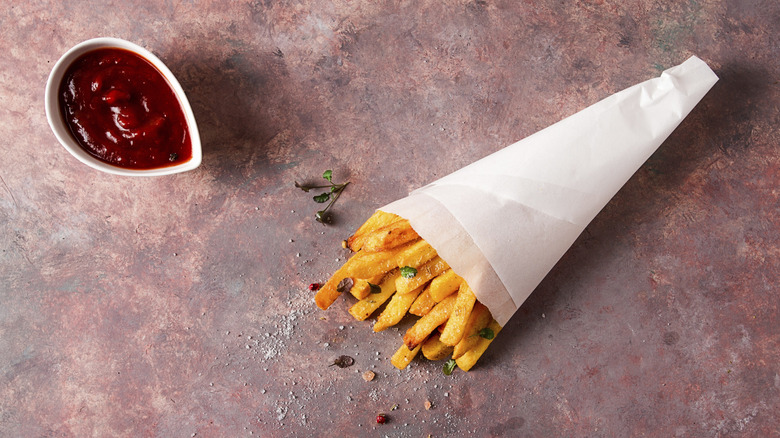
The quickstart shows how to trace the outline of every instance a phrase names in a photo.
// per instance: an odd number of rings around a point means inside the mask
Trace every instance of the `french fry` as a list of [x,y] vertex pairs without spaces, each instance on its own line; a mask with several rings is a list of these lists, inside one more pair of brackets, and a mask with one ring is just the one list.
[[411,306],[408,313],[421,317],[425,315],[437,304],[430,296],[429,290],[427,286],[424,291],[420,294]]
[[382,280],[386,274],[380,274],[369,279],[360,279],[354,280],[354,284],[350,290],[350,292],[353,296],[359,300],[366,298],[370,294],[371,290],[371,284],[378,285]]
[[413,277],[409,278],[400,277],[396,283],[396,288],[398,293],[405,294],[414,290],[418,287],[426,283],[449,268],[446,262],[437,256],[418,268],[417,267],[417,272]]
[[394,261],[397,254],[402,251],[405,247],[374,253],[356,253],[340,268],[331,277],[320,289],[315,296],[315,302],[319,308],[325,310],[339,297],[344,290],[339,290],[339,285],[341,281],[348,277],[352,278],[354,287],[354,279],[368,279],[383,275],[395,267]]
[[424,240],[419,240],[406,247],[396,255],[395,260],[398,267],[407,266],[417,268],[437,256],[437,252]]
[[438,333],[433,333],[426,341],[422,343],[422,347],[421,349],[423,356],[430,360],[435,361],[441,360],[449,356],[453,351],[453,347],[445,344],[440,341]]
[[365,320],[395,293],[395,281],[400,274],[398,272],[394,272],[383,280],[380,286],[380,293],[371,293],[365,298],[357,302],[349,309],[349,313],[359,321]]
[[501,330],[501,326],[494,320],[487,326],[493,331],[494,335],[493,339],[488,339],[481,337],[478,338],[476,345],[455,360],[459,368],[464,371],[469,371],[475,364],[482,355],[495,337]]
[[462,282],[463,284],[463,279],[455,273],[452,269],[449,269],[438,276],[431,281],[430,288],[430,293],[431,297],[434,301],[439,302],[451,294],[459,290]]
[[456,345],[461,339],[465,331],[465,328],[474,305],[476,298],[466,282],[462,282],[456,297],[451,314],[440,337],[442,343],[452,346]]
[[377,210],[364,224],[360,226],[356,232],[346,240],[347,247],[356,252],[361,249],[366,238],[373,232],[392,223],[404,219],[399,216],[381,211]]
[[378,252],[366,252],[360,251],[351,257],[344,266],[346,275],[352,277],[366,279],[385,273],[396,267],[395,257],[409,246],[405,245],[400,247]]
[[413,230],[408,220],[403,219],[392,223],[373,232],[367,235],[360,251],[365,251],[369,252],[387,250],[419,239],[419,235]]
[[452,359],[457,359],[467,351],[473,348],[480,338],[479,333],[481,330],[488,326],[492,319],[490,312],[482,303],[476,302],[470,316],[462,338],[454,348],[452,355]]
[[413,349],[408,349],[407,346],[402,344],[401,346],[391,358],[391,362],[395,367],[399,369],[403,369],[407,367],[421,349],[420,344]]
[[339,284],[344,278],[348,277],[347,268],[348,262],[336,271],[331,277],[319,290],[315,296],[315,303],[320,309],[325,310],[340,296],[343,291],[338,288]]
[[456,296],[450,296],[439,303],[429,312],[415,323],[412,327],[408,329],[404,336],[404,344],[410,349],[417,347],[440,325],[445,322],[449,318],[453,308]]
[[379,316],[373,328],[374,332],[379,332],[396,324],[401,321],[419,294],[423,291],[424,287],[422,286],[412,292],[407,294],[394,294],[388,304]]

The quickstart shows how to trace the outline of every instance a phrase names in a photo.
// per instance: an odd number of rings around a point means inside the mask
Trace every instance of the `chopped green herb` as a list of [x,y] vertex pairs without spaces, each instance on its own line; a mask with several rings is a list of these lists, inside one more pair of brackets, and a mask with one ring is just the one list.
[[495,337],[495,333],[494,332],[491,328],[487,327],[479,331],[479,336],[486,339],[490,340],[494,338]]
[[445,362],[445,363],[443,367],[443,373],[448,376],[451,375],[456,365],[456,361],[454,359],[450,359]]
[[405,266],[400,268],[400,272],[402,277],[408,279],[413,278],[417,273],[417,269],[414,268],[409,266]]
[[323,193],[319,195],[313,197],[314,201],[318,203],[323,203],[327,202],[330,198],[330,193]]
[[300,184],[296,181],[294,186],[308,193],[311,189],[327,188],[329,191],[313,197],[313,200],[318,203],[324,203],[329,202],[325,208],[315,213],[315,217],[317,221],[324,224],[330,222],[330,217],[327,212],[339,197],[343,191],[350,182],[338,184],[332,182],[332,170],[326,170],[322,176],[329,184],[325,185],[310,185]]
[[381,287],[375,284],[368,282],[368,284],[370,288],[370,293],[373,294],[377,294],[382,292]]

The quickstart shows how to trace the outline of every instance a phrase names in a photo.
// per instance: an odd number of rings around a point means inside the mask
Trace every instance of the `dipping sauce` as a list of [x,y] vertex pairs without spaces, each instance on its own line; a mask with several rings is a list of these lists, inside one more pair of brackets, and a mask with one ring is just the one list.
[[76,59],[67,70],[59,90],[59,102],[66,122],[72,134],[81,147],[97,159],[119,167],[142,170],[173,166],[188,161],[192,156],[192,146],[184,113],[173,90],[163,75],[149,61],[134,53],[120,48],[105,48],[89,52]]

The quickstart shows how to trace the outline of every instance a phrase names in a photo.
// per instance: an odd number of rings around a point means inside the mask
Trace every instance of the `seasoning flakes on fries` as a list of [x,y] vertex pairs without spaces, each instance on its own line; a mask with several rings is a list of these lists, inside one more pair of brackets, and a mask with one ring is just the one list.
[[342,245],[356,253],[321,287],[315,297],[316,304],[325,311],[343,292],[348,292],[359,300],[348,310],[358,321],[366,320],[387,302],[372,328],[376,333],[398,324],[408,313],[420,317],[404,335],[402,344],[390,360],[399,369],[405,369],[421,349],[427,360],[440,360],[451,357],[461,370],[468,371],[474,366],[501,328],[492,317],[487,307],[480,303],[466,282],[452,270],[446,262],[439,257],[434,249],[414,231],[407,220],[393,214],[377,211],[352,235]]

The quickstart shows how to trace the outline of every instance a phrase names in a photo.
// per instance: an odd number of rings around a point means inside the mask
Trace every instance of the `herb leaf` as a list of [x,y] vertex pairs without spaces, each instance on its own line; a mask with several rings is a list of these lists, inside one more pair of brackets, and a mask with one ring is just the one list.
[[329,191],[313,197],[313,200],[318,203],[328,203],[325,208],[315,213],[315,217],[318,222],[325,224],[331,222],[330,216],[326,214],[328,211],[340,196],[343,191],[350,183],[349,181],[339,184],[332,182],[332,170],[326,170],[321,176],[330,184],[324,185],[313,185],[301,184],[295,181],[295,187],[300,189],[307,193],[311,190],[324,188],[329,189]]
[[376,294],[381,293],[381,287],[375,284],[368,282],[368,284],[370,288],[370,293],[372,294]]
[[313,197],[314,201],[318,203],[323,203],[327,202],[330,198],[330,193],[323,193],[319,195]]
[[482,329],[478,332],[479,336],[486,339],[491,340],[495,337],[495,333],[494,332],[491,328],[487,327]]
[[448,359],[443,366],[443,373],[448,376],[451,375],[456,365],[456,361],[453,359]]
[[405,266],[400,268],[400,272],[402,277],[408,279],[415,277],[417,273],[417,269],[414,268],[409,266]]

